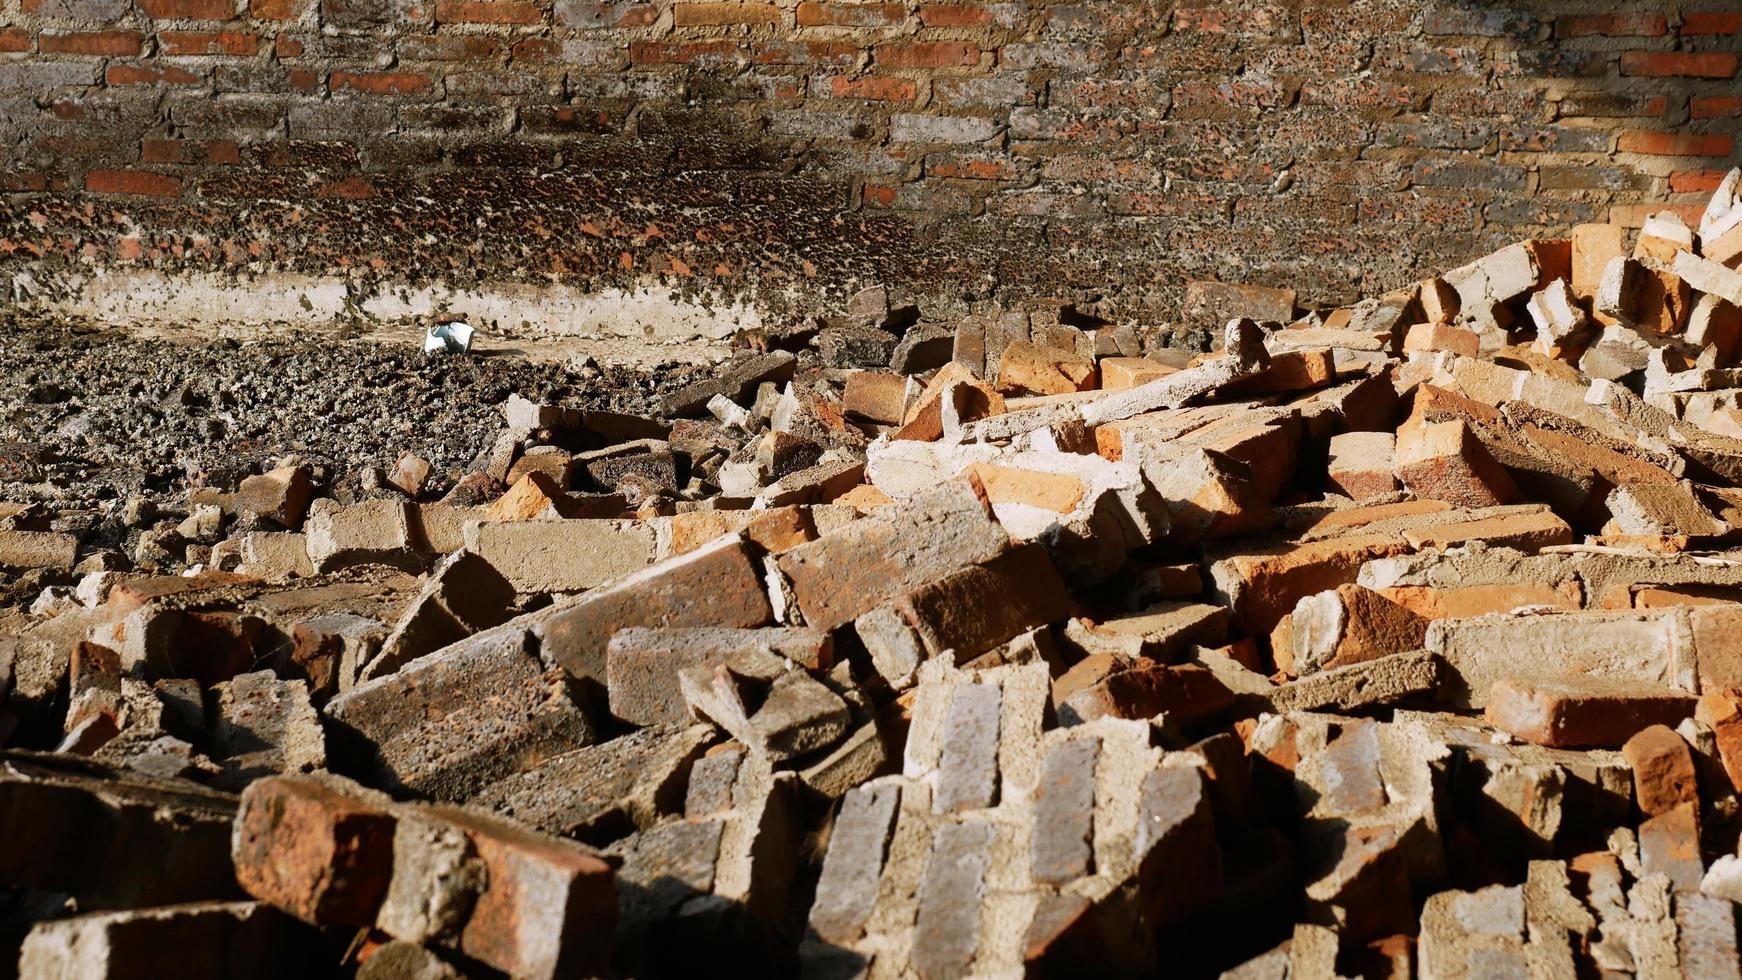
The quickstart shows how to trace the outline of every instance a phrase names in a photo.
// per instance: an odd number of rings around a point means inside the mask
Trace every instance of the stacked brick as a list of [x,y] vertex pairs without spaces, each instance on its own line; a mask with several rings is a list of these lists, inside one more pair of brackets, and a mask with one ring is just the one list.
[[500,433],[439,499],[416,458],[336,488],[293,459],[227,489],[201,486],[122,555],[57,529],[48,507],[0,506],[0,562],[46,586],[34,603],[0,617],[6,747],[0,754],[0,915],[28,976],[696,976],[713,970],[813,977],[1737,974],[1742,772],[1742,194],[1734,171],[1691,226],[1671,212],[1512,244],[1403,290],[1286,321],[1232,317],[1215,352],[1140,354],[1130,331],[1057,306],[1049,317],[965,319],[941,333],[875,288],[805,331],[764,339],[644,418],[509,397]]
[[[338,275],[367,290],[410,281],[550,279],[575,286],[628,286],[653,281],[795,309],[844,298],[864,270],[951,314],[1060,296],[1102,315],[1170,320],[1214,302],[1184,293],[1187,281],[1218,279],[1299,290],[1310,308],[1354,301],[1512,240],[1590,221],[1636,226],[1663,200],[1692,206],[1737,159],[1739,13],[1720,5],[1608,5],[1581,0],[1488,9],[1459,4],[1264,2],[1168,7],[1114,3],[846,2],[839,0],[447,0],[409,5],[348,0],[12,0],[0,9],[0,131],[8,148],[0,248],[16,263],[56,259],[37,271],[37,291],[85,288],[68,261],[137,270]],[[453,201],[488,198],[492,213],[463,219],[478,248],[427,249],[457,227]]]

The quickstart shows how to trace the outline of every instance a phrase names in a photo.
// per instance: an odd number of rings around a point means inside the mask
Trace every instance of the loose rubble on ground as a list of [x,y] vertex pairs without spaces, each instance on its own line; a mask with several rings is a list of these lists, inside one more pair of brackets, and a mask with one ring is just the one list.
[[1742,206],[1733,173],[1695,228],[1665,211],[1636,234],[1604,224],[1514,245],[1401,291],[1285,324],[1233,319],[1215,352],[1142,351],[1131,328],[1092,322],[1071,309],[932,327],[873,288],[839,316],[758,343],[644,417],[509,395],[500,433],[438,498],[427,459],[392,459],[341,494],[293,457],[226,487],[203,486],[116,552],[58,530],[41,504],[0,504],[0,562],[42,587],[29,606],[0,613],[6,751],[0,758],[0,915],[24,976],[690,977],[1489,976],[1740,977],[1734,904],[1742,895]]

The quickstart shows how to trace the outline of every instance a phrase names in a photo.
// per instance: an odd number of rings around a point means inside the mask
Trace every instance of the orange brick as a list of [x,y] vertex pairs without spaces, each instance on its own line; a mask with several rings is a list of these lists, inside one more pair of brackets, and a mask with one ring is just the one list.
[[1427,619],[1464,618],[1511,611],[1525,606],[1547,606],[1570,610],[1581,609],[1579,584],[1572,580],[1557,587],[1544,583],[1525,583],[1445,588],[1426,586],[1394,586],[1375,590],[1398,604]]
[[1480,342],[1478,336],[1472,331],[1442,323],[1421,323],[1410,326],[1404,337],[1403,350],[1407,352],[1424,352],[1447,351],[1468,357],[1476,357],[1479,352]]
[[539,8],[534,4],[525,0],[445,0],[436,4],[435,15],[438,23],[457,23],[511,25],[523,25],[540,23],[541,17]]
[[1074,510],[1081,501],[1086,491],[1082,481],[1070,475],[1034,471],[985,463],[976,463],[965,469],[964,474],[977,483],[984,497],[992,503],[1018,503],[1066,514]]
[[900,424],[905,412],[907,378],[898,374],[873,371],[858,371],[848,376],[843,389],[842,400],[842,411],[851,417],[887,424]]
[[1098,383],[1098,371],[1094,362],[1056,348],[1044,347],[1024,341],[1014,341],[1007,346],[1000,360],[997,387],[1003,393],[1028,393],[1038,395],[1062,394],[1094,389]]
[[0,52],[8,53],[29,51],[30,43],[29,35],[21,29],[15,28],[0,29]]
[[1330,441],[1327,469],[1328,482],[1332,488],[1357,501],[1393,492],[1398,489],[1394,465],[1395,436],[1388,432],[1349,432],[1333,436]]
[[1544,547],[1569,544],[1573,541],[1572,529],[1563,521],[1545,508],[1538,512],[1518,513],[1451,524],[1434,525],[1408,529],[1402,533],[1406,543],[1415,548],[1445,550],[1480,540],[1494,547],[1506,547],[1534,553]]
[[1620,61],[1621,74],[1625,76],[1670,77],[1692,77],[1725,79],[1733,77],[1737,68],[1737,54],[1719,52],[1628,51],[1622,53]]
[[126,56],[137,55],[140,51],[143,39],[141,33],[130,31],[111,31],[64,33],[53,33],[44,31],[38,38],[39,50],[43,53],[76,54],[107,56]]
[[1222,392],[1229,397],[1243,397],[1265,393],[1279,393],[1308,390],[1326,385],[1335,380],[1334,356],[1330,349],[1286,351],[1272,355],[1269,366],[1253,376],[1235,381],[1223,387]]
[[1729,155],[1733,148],[1733,137],[1728,134],[1707,134],[1675,133],[1646,130],[1629,130],[1621,134],[1618,148],[1622,152],[1675,156],[1709,156],[1724,157]]
[[861,511],[890,505],[895,502],[887,493],[870,484],[861,484],[832,501],[833,504],[851,506]]
[[1178,369],[1149,358],[1137,357],[1107,357],[1100,360],[1099,365],[1102,377],[1102,387],[1106,390],[1121,390],[1131,388],[1176,373]]
[[679,2],[672,7],[673,25],[680,26],[772,25],[779,23],[779,10],[774,4],[726,2]]
[[958,362],[952,361],[940,368],[916,399],[909,403],[901,429],[894,435],[896,439],[928,441],[940,438],[943,432],[945,399],[949,398],[961,421],[966,422],[1005,412],[1004,397]]
[[221,55],[244,56],[253,55],[258,48],[259,36],[251,33],[231,32],[160,32],[159,39],[162,55]]
[[1361,566],[1368,560],[1406,553],[1410,547],[1393,535],[1350,534],[1329,540],[1257,550],[1245,550],[1213,562],[1209,569],[1216,591],[1233,610],[1235,620],[1247,635],[1268,635],[1301,598],[1354,582]]
[[178,197],[181,193],[181,183],[176,177],[147,171],[119,170],[97,170],[87,173],[85,182],[86,190],[98,193],[129,194],[168,197]]
[[1494,460],[1465,423],[1456,419],[1433,423],[1415,417],[1398,430],[1395,452],[1397,475],[1412,494],[1418,497],[1441,500],[1464,507],[1487,507],[1508,503],[1518,498],[1518,490],[1504,468]]

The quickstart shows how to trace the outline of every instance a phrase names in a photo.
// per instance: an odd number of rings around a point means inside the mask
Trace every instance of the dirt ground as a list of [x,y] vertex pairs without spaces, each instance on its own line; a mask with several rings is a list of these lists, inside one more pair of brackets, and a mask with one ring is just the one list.
[[288,455],[308,461],[338,496],[368,467],[390,468],[403,453],[417,454],[432,463],[431,491],[440,494],[504,426],[498,406],[511,394],[583,408],[645,413],[661,392],[682,386],[706,368],[674,363],[650,368],[600,366],[575,350],[563,361],[485,342],[472,354],[425,356],[410,333],[395,341],[328,333],[243,341],[228,338],[192,342],[147,338],[63,320],[11,317],[0,323],[0,503],[45,505],[41,520],[121,545],[142,499],[167,512],[182,511],[190,488],[232,489],[246,476],[269,468]]

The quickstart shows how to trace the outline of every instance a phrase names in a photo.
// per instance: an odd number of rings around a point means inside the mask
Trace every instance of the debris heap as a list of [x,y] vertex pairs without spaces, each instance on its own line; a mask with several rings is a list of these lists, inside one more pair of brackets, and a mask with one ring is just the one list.
[[0,758],[0,908],[26,976],[867,976],[1740,976],[1734,908],[1742,888],[1742,209],[1733,172],[1694,230],[1667,211],[1634,235],[1607,224],[1514,245],[1396,293],[1285,323],[1231,320],[1216,352],[1143,351],[1135,333],[1071,310],[937,327],[871,289],[836,319],[769,336],[646,418],[508,398],[502,433],[439,500],[424,460],[402,458],[341,504],[294,458],[227,491],[192,491],[182,518],[138,537],[132,556],[89,553],[37,508],[1,506],[0,565],[45,570],[40,599],[0,621],[7,750]]

